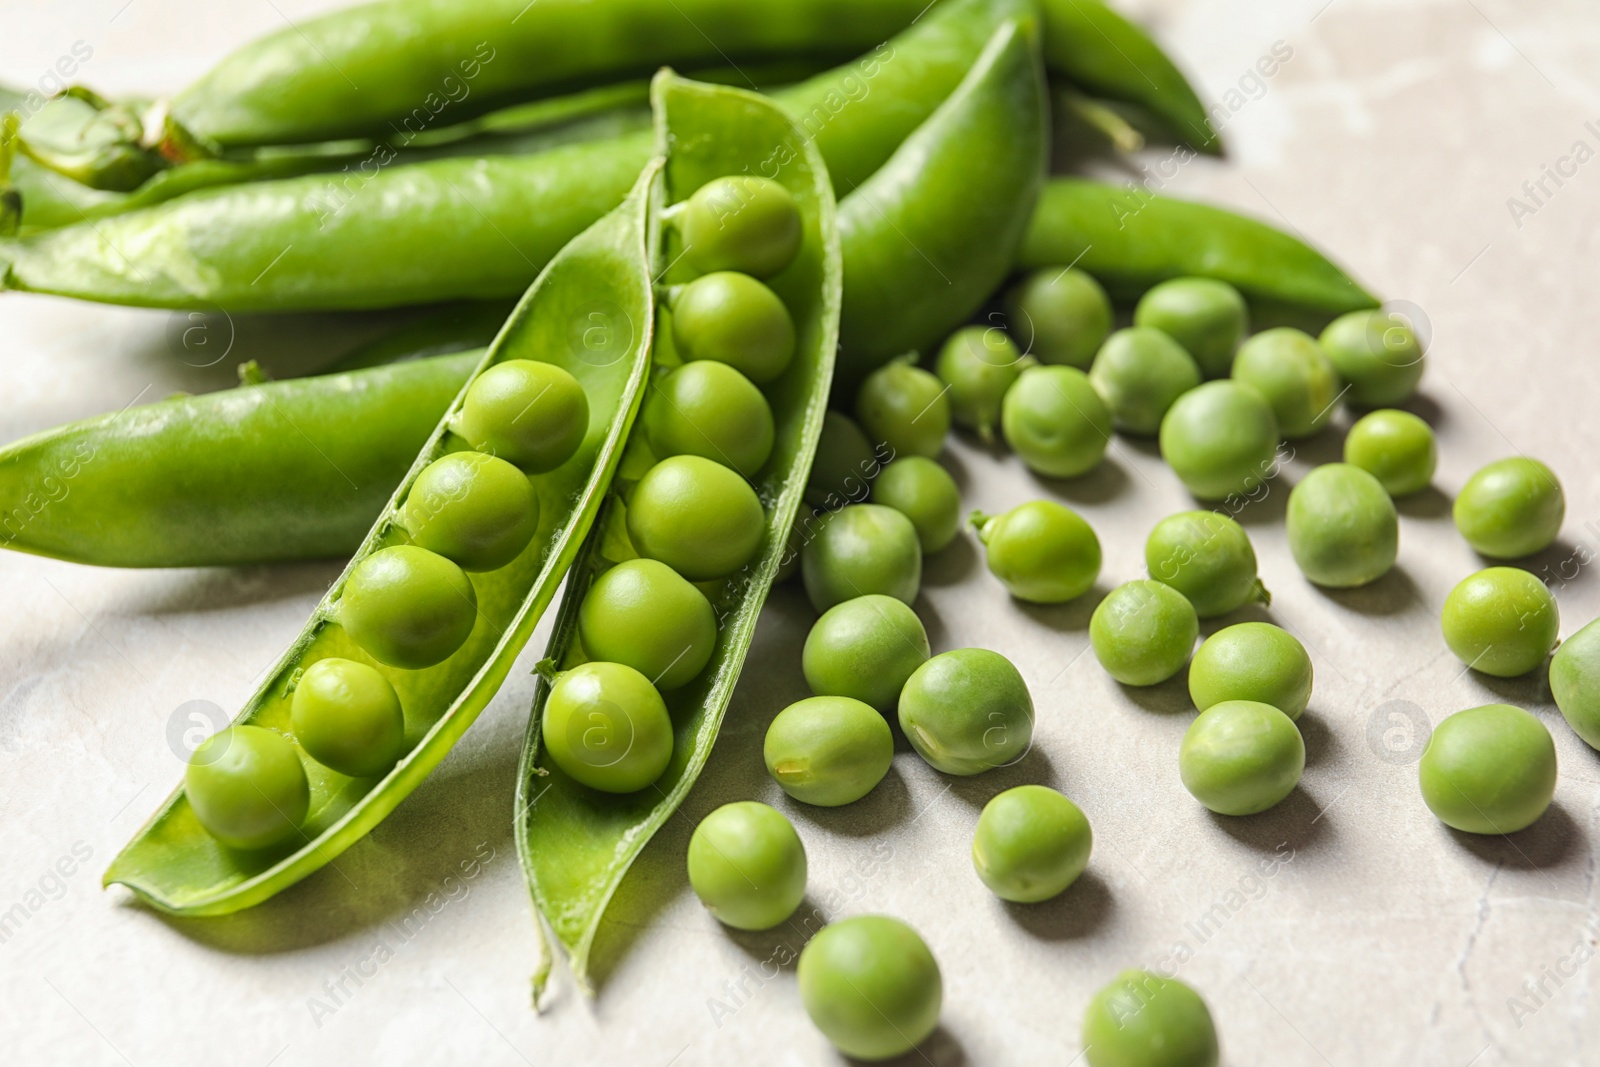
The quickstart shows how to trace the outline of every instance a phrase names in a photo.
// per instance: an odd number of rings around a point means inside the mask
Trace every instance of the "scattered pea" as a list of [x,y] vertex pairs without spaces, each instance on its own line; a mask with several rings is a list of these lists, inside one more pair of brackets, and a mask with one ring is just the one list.
[[1014,342],[1002,330],[975,326],[960,329],[946,341],[937,360],[936,371],[940,380],[947,386],[952,418],[956,424],[975,431],[985,443],[992,441],[1000,421],[1004,396],[1024,369],[1024,358]]
[[508,462],[482,452],[464,451],[445,455],[422,470],[415,480],[403,507],[403,523],[415,544],[445,557],[468,571],[494,571],[510,563],[527,547],[538,527],[540,505],[526,474]]
[[1543,663],[1556,645],[1559,629],[1559,610],[1552,594],[1542,581],[1525,570],[1508,567],[1491,567],[1464,578],[1445,599],[1441,620],[1444,638],[1451,651],[1471,668],[1495,677],[1515,677],[1531,672]]
[[759,386],[767,384],[781,376],[792,360],[796,346],[795,324],[787,308],[773,291],[749,275],[726,271],[707,274],[672,291],[668,298],[672,321],[672,339],[679,354],[686,362],[707,359],[729,364]]
[[805,642],[802,658],[803,671],[811,691],[816,695],[851,697],[887,714],[893,710],[906,680],[930,657],[930,646],[923,624],[909,606],[890,596],[872,594],[845,601],[825,611],[813,626]]
[[1265,331],[1252,337],[1241,346],[1234,358],[1231,376],[1236,381],[1256,389],[1272,406],[1282,436],[1289,439],[1302,438],[1321,431],[1330,421],[1342,387],[1337,371],[1316,340],[1297,329],[1282,327]]
[[739,175],[717,178],[701,187],[685,203],[677,222],[683,239],[685,260],[702,274],[723,271],[737,271],[765,279],[782,272],[796,257],[803,237],[801,215],[792,194],[782,184],[764,177]]
[[1396,499],[1419,492],[1430,484],[1437,465],[1437,449],[1433,431],[1426,422],[1411,413],[1392,409],[1373,411],[1360,419],[1351,427],[1344,444],[1344,462],[1363,468],[1377,478],[1391,497]]
[[1433,732],[1419,764],[1419,781],[1424,802],[1443,823],[1457,830],[1479,834],[1510,834],[1529,826],[1546,811],[1553,798],[1558,773],[1555,745],[1543,723],[1525,710],[1507,704],[1491,704],[1459,712],[1446,718]]
[[297,836],[309,807],[309,787],[305,771],[292,743],[269,729],[241,724],[223,730],[202,742],[192,754],[185,775],[185,793],[199,822],[214,837],[231,848],[250,850],[267,848]]
[[1090,622],[1090,641],[1100,663],[1111,676],[1124,685],[1147,686],[1158,684],[1176,675],[1188,661],[1198,634],[1198,619],[1190,601],[1175,589],[1154,580],[1136,580],[1117,587],[1096,607]]
[[881,463],[876,451],[863,430],[850,417],[830,409],[825,414],[818,445],[806,487],[805,501],[813,507],[836,509],[850,503],[861,503],[867,499],[870,486],[880,471]]
[[1192,277],[1173,279],[1156,285],[1141,298],[1134,312],[1136,326],[1159,329],[1174,338],[1193,358],[1206,378],[1223,378],[1229,375],[1236,352],[1249,331],[1249,313],[1245,300],[1233,286],[1219,280]]
[[950,427],[951,414],[947,388],[935,375],[903,361],[895,361],[871,373],[861,385],[856,398],[856,416],[869,441],[886,445],[893,457],[912,456],[936,457],[942,449]]
[[1399,538],[1398,519],[1392,500],[1374,475],[1350,464],[1334,463],[1315,467],[1291,492],[1287,506],[1286,525],[1290,548],[1297,565],[1311,582],[1325,587],[1346,588],[1367,584],[1386,574],[1396,562]]
[[1046,268],[1030,274],[1010,290],[1006,297],[1007,320],[1023,351],[1046,364],[1060,364],[1087,370],[1100,346],[1111,331],[1112,309],[1110,299],[1097,281],[1083,271]]
[[1163,417],[1177,398],[1200,384],[1201,373],[1193,358],[1171,337],[1157,329],[1136,327],[1113,332],[1099,351],[1089,372],[1090,381],[1110,411],[1116,428],[1129,433],[1150,435],[1158,432]]
[[822,517],[814,535],[801,550],[802,579],[813,607],[821,613],[845,601],[870,594],[885,594],[910,605],[916,598],[921,582],[922,560],[916,530],[910,520],[898,510],[874,504],[851,505]]
[[1341,377],[1351,387],[1347,397],[1353,403],[1369,407],[1390,406],[1403,402],[1413,394],[1425,368],[1424,352],[1413,331],[1394,313],[1376,309],[1347,313],[1334,321],[1321,334],[1320,343]]
[[755,557],[765,535],[765,514],[756,493],[739,473],[703,457],[683,455],[664,459],[644,474],[627,500],[626,528],[639,555],[661,561],[691,581],[711,580],[734,573]]
[[842,696],[814,696],[788,706],[774,718],[764,738],[763,755],[768,773],[790,797],[807,804],[832,807],[853,803],[868,794],[887,773],[892,762],[894,743],[889,724],[879,712],[861,701]]
[[1269,603],[1272,598],[1258,578],[1257,559],[1246,530],[1234,519],[1214,511],[1197,510],[1178,513],[1160,521],[1152,531],[1145,546],[1145,560],[1150,577],[1177,590],[1191,601],[1199,618],[1206,619],[1224,615],[1250,602]]
[[1555,542],[1565,515],[1565,500],[1562,486],[1552,470],[1542,462],[1523,456],[1493,462],[1472,475],[1457,497],[1452,511],[1456,526],[1468,543],[1483,556],[1499,559],[1521,558],[1538,552]]
[[1034,717],[1033,701],[1020,674],[1007,658],[986,649],[969,648],[943,653],[928,660],[911,675],[899,697],[897,720],[914,749],[935,769],[951,774],[969,776],[1013,762],[1026,753],[1031,743]]
[[1018,506],[1005,514],[993,517],[974,512],[971,521],[985,547],[988,567],[1015,598],[1036,603],[1059,603],[1074,599],[1091,589],[1099,574],[1102,561],[1101,545],[1091,526],[1072,509],[1053,501],[1035,501]]
[[1219,1061],[1219,1043],[1211,1015],[1203,999],[1189,985],[1142,970],[1126,970],[1096,994],[1085,1013],[1081,1038],[1089,1067],[1216,1067]]
[[440,663],[456,652],[468,638],[478,618],[475,587],[459,566],[440,555],[415,546],[405,545],[381,549],[360,561],[347,578],[338,606],[338,619],[357,645],[384,664],[416,671]]
[[831,923],[808,942],[799,957],[798,977],[801,999],[813,1023],[843,1054],[865,1060],[882,1060],[905,1053],[927,1038],[938,1025],[942,999],[942,981],[939,967],[923,939],[907,924],[887,916],[863,915]]
[[588,431],[590,414],[587,398],[578,380],[565,370],[550,363],[521,359],[504,361],[485,370],[470,386],[453,429],[478,451],[495,455],[535,475],[559,468],[574,455]]
[[610,568],[593,583],[579,609],[579,634],[583,649],[590,658],[624,664],[640,672],[661,691],[679,689],[701,673],[715,649],[717,629],[713,608],[702,592],[670,567],[653,559],[634,559]]
[[1086,867],[1092,847],[1092,832],[1087,819],[1077,805],[1057,791],[1041,785],[1026,784],[1007,790],[990,799],[979,816],[972,847],[973,864],[982,882],[1001,899],[1018,903],[1035,903],[1054,898],[1076,881]]
[[1051,477],[1074,477],[1086,473],[1100,463],[1110,439],[1112,424],[1110,412],[1083,372],[1072,367],[1040,366],[1026,369],[1007,392],[1002,405],[1002,427],[1006,441],[1032,471]]
[[688,847],[687,864],[690,884],[703,904],[722,924],[744,930],[766,930],[783,922],[795,912],[805,895],[808,861],[800,837],[786,817],[768,805],[750,800],[721,805],[698,824]]
[[1305,765],[1305,747],[1299,730],[1287,715],[1271,705],[1247,700],[1229,700],[1213,705],[1200,713],[1188,729],[1180,748],[1179,763],[1182,780],[1189,792],[1207,808],[1219,814],[1235,816],[1255,814],[1273,807],[1294,791]]
[[727,465],[749,479],[754,477],[765,464],[772,451],[775,429],[771,407],[758,388],[745,376],[727,364],[704,359],[681,366],[653,382],[641,417],[650,448],[659,459],[677,455],[695,455]]
[[400,699],[390,681],[368,664],[332,657],[315,662],[301,675],[291,698],[291,724],[298,743],[317,762],[349,777],[362,778],[385,773],[397,762],[404,748],[404,718]]
[[1276,708],[1293,720],[1298,720],[1307,707],[1313,688],[1313,665],[1303,645],[1284,629],[1264,622],[1246,622],[1224,628],[1205,640],[1191,661],[1188,679],[1189,691],[1195,707],[1202,712],[1225,701],[1252,701]]
[[632,793],[644,788],[660,777],[671,759],[674,743],[673,728],[665,703],[649,679],[633,668],[617,663],[587,662],[558,675],[551,686],[541,720],[541,740],[547,754],[561,771],[585,786],[608,793]]
[[885,465],[872,489],[872,501],[899,511],[912,521],[924,554],[936,553],[949,545],[958,534],[961,523],[961,503],[959,490],[953,477],[935,461],[921,456],[904,456]]
[[1200,500],[1214,500],[1251,493],[1275,473],[1275,457],[1280,441],[1277,420],[1270,403],[1256,390],[1231,380],[1207,382],[1183,395],[1171,406],[1162,422],[1159,436],[1161,455],[1189,491]]
[[1569,725],[1590,747],[1600,749],[1600,622],[1591,622],[1559,645],[1550,664],[1549,681],[1554,700]]

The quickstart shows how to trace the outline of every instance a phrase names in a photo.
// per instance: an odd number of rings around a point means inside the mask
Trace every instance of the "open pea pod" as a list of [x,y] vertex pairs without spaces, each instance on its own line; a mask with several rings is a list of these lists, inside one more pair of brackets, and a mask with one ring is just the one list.
[[259,903],[328,863],[370,830],[426,777],[496,693],[570,566],[597,515],[640,401],[653,333],[653,232],[649,222],[660,188],[659,163],[647,166],[624,204],[575,239],[540,274],[486,353],[475,374],[505,360],[532,359],[561,366],[581,383],[589,405],[588,429],[575,454],[560,466],[531,480],[541,508],[537,531],[521,554],[498,570],[468,575],[476,593],[477,615],[466,642],[440,664],[420,670],[397,670],[377,662],[358,645],[339,622],[339,600],[353,571],[366,557],[408,539],[398,517],[414,481],[432,461],[465,445],[447,429],[467,393],[458,395],[344,574],[337,580],[300,634],[235,721],[288,733],[292,689],[304,667],[335,656],[373,665],[392,682],[404,709],[406,752],[392,770],[376,779],[351,779],[304,757],[312,803],[297,838],[272,850],[240,851],[224,846],[203,827],[180,787],[114,860],[104,881],[125,884],[158,909],[189,915],[225,914]]
[[[666,770],[653,785],[630,795],[605,794],[583,786],[554,766],[542,749],[539,724],[551,688],[547,680],[539,685],[519,771],[515,830],[518,850],[536,907],[569,956],[573,974],[586,983],[590,947],[604,909],[634,859],[682,801],[705,765],[736,683],[762,607],[778,569],[815,452],[831,381],[841,298],[841,267],[833,195],[823,160],[803,128],[768,100],[745,92],[690,82],[664,72],[653,86],[661,143],[667,147],[666,200],[681,202],[714,177],[749,172],[777,179],[792,193],[802,213],[804,238],[797,260],[769,283],[784,301],[796,323],[798,344],[792,365],[765,390],[776,422],[776,443],[770,459],[753,481],[765,512],[766,540],[754,561],[707,592],[718,620],[718,637],[710,661],[696,679],[664,694],[674,729],[674,751]],[[620,522],[608,520],[591,535],[571,574],[548,651],[549,663],[563,669],[583,662],[577,635],[578,607],[597,576],[632,554]],[[535,977],[536,1000],[550,969],[547,953]],[[692,277],[676,266],[667,272],[668,283]],[[676,253],[670,235],[662,250],[669,264]],[[623,506],[614,490],[610,507],[614,518]]]

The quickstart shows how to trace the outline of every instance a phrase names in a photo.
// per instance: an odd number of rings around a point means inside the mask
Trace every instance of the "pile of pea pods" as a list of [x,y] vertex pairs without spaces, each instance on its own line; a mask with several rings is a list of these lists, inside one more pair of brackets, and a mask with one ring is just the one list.
[[[971,531],[1004,593],[1024,603],[1059,604],[1087,595],[1101,572],[1101,543],[1086,519],[1051,499],[969,516],[940,455],[952,430],[1014,452],[1041,477],[1072,480],[1094,471],[1116,434],[1149,437],[1199,506],[1160,521],[1146,542],[1147,577],[1118,586],[1092,612],[1095,658],[1123,686],[1156,686],[1185,670],[1197,714],[1174,758],[1186,789],[1210,811],[1243,819],[1279,804],[1300,781],[1313,663],[1295,636],[1265,621],[1229,624],[1200,642],[1200,622],[1271,602],[1238,513],[1276,477],[1286,442],[1325,432],[1341,403],[1360,410],[1338,462],[1317,467],[1291,490],[1285,521],[1292,556],[1310,583],[1350,589],[1386,575],[1400,550],[1395,500],[1428,487],[1438,458],[1432,428],[1406,409],[1427,361],[1411,326],[1302,240],[1230,211],[1049,172],[1055,114],[1067,113],[1085,152],[1164,139],[1185,153],[1222,153],[1207,111],[1178,68],[1141,29],[1098,0],[495,0],[455,8],[417,0],[377,0],[251,42],[173,98],[110,100],[80,86],[43,103],[0,89],[0,289],[200,313],[347,311],[439,305],[314,377],[274,382],[243,366],[239,389],[136,407],[48,430],[0,449],[0,542],[10,549],[102,566],[179,568],[349,556],[349,564],[232,724],[195,748],[185,777],[105,873],[157,910],[219,916],[256,905],[318,870],[368,833],[432,771],[496,693],[559,592],[511,806],[519,855],[540,921],[583,986],[600,917],[633,861],[691,790],[711,753],[769,590],[796,577],[819,616],[798,654],[812,694],[774,717],[762,748],[768,774],[796,802],[830,807],[858,802],[888,773],[899,735],[937,772],[965,777],[1017,762],[1031,747],[1035,709],[1022,675],[997,649],[934,650],[915,611],[924,560]],[[799,954],[799,1000],[823,1035],[850,1057],[889,1059],[925,1041],[941,1018],[941,969],[918,932],[892,916],[862,915],[826,925]],[[1548,667],[1555,701],[1577,735],[1600,748],[1600,631],[1593,622],[1559,645],[1556,601],[1528,570],[1498,564],[1463,578],[1443,606],[1443,639],[1468,668],[1505,678]],[[1500,703],[1455,713],[1435,730],[1419,768],[1421,797],[1442,822],[1465,833],[1506,834],[1531,826],[1550,805],[1558,771],[1551,735],[1528,711]],[[727,927],[765,930],[790,919],[807,891],[805,844],[776,808],[746,800],[710,812],[687,846],[690,886]],[[1068,893],[1088,864],[1094,836],[1081,808],[1052,788],[1023,784],[988,801],[971,844],[975,875],[1000,898],[1026,906]],[[1212,1067],[1221,1053],[1207,1003],[1183,982],[1135,969],[1114,977],[1082,1012],[1082,1043],[1093,1067]],[[1517,561],[1552,544],[1566,512],[1556,472],[1521,455],[1482,468],[1453,503],[1461,536],[1489,561]]]

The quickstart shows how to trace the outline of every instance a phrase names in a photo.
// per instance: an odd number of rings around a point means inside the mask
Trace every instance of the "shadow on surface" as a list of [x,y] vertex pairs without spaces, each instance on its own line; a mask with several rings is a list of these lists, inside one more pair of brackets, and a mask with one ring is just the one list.
[[1105,503],[1124,494],[1131,483],[1127,469],[1113,458],[1109,450],[1107,456],[1091,470],[1076,478],[1054,478],[1030,471],[1033,481],[1043,489],[1072,503],[1085,504]]
[[1073,600],[1060,604],[1038,604],[1011,598],[1012,605],[1033,620],[1059,633],[1073,633],[1086,632],[1095,609],[1110,591],[1098,580],[1091,589]]
[[945,587],[959,584],[975,571],[980,562],[980,554],[975,536],[963,519],[963,526],[952,543],[938,552],[924,558],[923,571],[923,585],[935,587]]
[[788,812],[793,822],[808,823],[833,833],[851,837],[869,837],[885,832],[902,824],[912,811],[910,792],[897,767],[892,763],[885,777],[864,797],[856,802],[838,807],[822,807],[796,802],[789,806]]
[[1463,851],[1469,852],[1485,862],[1519,870],[1548,870],[1560,867],[1574,854],[1573,845],[1582,835],[1580,827],[1558,800],[1552,803],[1542,817],[1525,829],[1505,836],[1472,834],[1446,827],[1445,831]]
[[932,1034],[915,1048],[900,1056],[887,1060],[866,1061],[840,1055],[835,1062],[845,1063],[862,1067],[965,1067],[970,1062],[964,1048],[951,1032],[942,1023]]
[[1298,853],[1323,847],[1330,829],[1330,816],[1323,806],[1310,796],[1302,783],[1284,800],[1274,807],[1258,814],[1246,816],[1229,816],[1208,812],[1211,822],[1238,842],[1258,851],[1272,853],[1287,845]]
[[1419,589],[1403,565],[1397,564],[1384,575],[1365,585],[1353,588],[1331,588],[1309,583],[1323,598],[1349,610],[1367,615],[1388,616],[1399,614],[1411,607],[1423,605]]
[[1148,712],[1165,715],[1195,714],[1195,709],[1188,690],[1188,664],[1175,675],[1166,681],[1150,686],[1132,686],[1118,683],[1120,691],[1131,702]]
[[972,776],[942,775],[949,784],[949,792],[973,808],[980,810],[995,796],[1009,789],[1025,784],[1039,784],[1060,790],[1059,777],[1049,756],[1035,744],[1013,762]]
[[1306,754],[1306,767],[1311,768],[1327,761],[1340,747],[1338,737],[1313,707],[1306,710],[1296,722],[1304,742]]
[[1430,520],[1446,517],[1451,514],[1453,506],[1452,498],[1432,484],[1417,492],[1393,501],[1397,511],[1401,517]]
[[1002,902],[1005,910],[1014,922],[1034,937],[1046,941],[1064,941],[1081,939],[1092,935],[1109,922],[1116,908],[1115,899],[1107,883],[1092,869],[1087,870],[1066,890],[1052,899],[1034,904]]

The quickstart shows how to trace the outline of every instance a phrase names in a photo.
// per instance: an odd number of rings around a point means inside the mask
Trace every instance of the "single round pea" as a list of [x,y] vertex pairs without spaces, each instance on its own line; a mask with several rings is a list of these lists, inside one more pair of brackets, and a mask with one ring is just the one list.
[[1126,970],[1095,995],[1084,1015],[1081,1039],[1089,1067],[1216,1067],[1219,1061],[1219,1044],[1213,1021],[1204,1000],[1189,985],[1142,970]]
[[309,808],[309,788],[306,774],[292,743],[279,734],[260,727],[241,725],[227,728],[203,741],[192,754],[185,775],[185,793],[199,822],[214,837],[231,848],[250,850],[266,848],[296,837]]
[[830,409],[825,414],[817,448],[805,489],[805,501],[813,507],[835,509],[850,503],[859,503],[866,500],[873,480],[880,471],[881,464],[878,455],[862,429],[850,417]]
[[1236,352],[1248,333],[1249,313],[1245,300],[1234,287],[1223,281],[1206,278],[1189,277],[1173,279],[1156,285],[1140,299],[1133,315],[1136,326],[1158,329],[1171,336],[1189,353],[1207,378],[1223,378],[1229,375]]
[[1112,306],[1107,294],[1095,279],[1080,270],[1045,268],[1028,275],[1008,292],[1005,300],[1007,321],[1022,350],[1043,363],[1065,365],[1087,370],[1095,354],[1110,332],[1112,323]]
[[1194,360],[1177,342],[1160,330],[1136,327],[1113,332],[1099,351],[1089,372],[1089,380],[1110,409],[1115,427],[1129,433],[1150,435],[1158,432],[1163,416],[1180,395],[1200,385],[1201,373]]
[[814,536],[804,545],[801,555],[802,578],[812,606],[820,612],[852,599],[870,594],[883,594],[909,604],[915,600],[921,584],[922,560],[916,531],[910,520],[898,510],[874,504],[851,505],[822,517]]
[[959,490],[953,477],[935,461],[921,456],[904,456],[886,465],[872,487],[872,502],[898,510],[912,521],[923,552],[927,555],[942,550],[955,539],[961,524],[961,503]]
[[937,1028],[942,1001],[942,981],[939,967],[923,939],[905,923],[883,915],[856,916],[829,924],[807,943],[798,960],[798,980],[802,1001],[812,1022],[842,1053],[862,1060],[883,1060],[908,1052]]
[[829,807],[849,804],[867,795],[887,773],[892,762],[894,743],[889,725],[880,713],[861,701],[842,696],[814,696],[788,706],[774,718],[764,738],[763,755],[768,773],[789,796],[804,803]]
[[1315,467],[1291,492],[1287,506],[1286,525],[1290,548],[1297,565],[1311,582],[1325,587],[1346,588],[1367,584],[1387,573],[1397,560],[1399,535],[1398,518],[1392,500],[1375,477],[1360,468],[1342,462]]
[[1392,498],[1398,498],[1419,492],[1430,484],[1437,465],[1437,448],[1433,431],[1426,422],[1411,413],[1392,409],[1385,409],[1368,413],[1350,428],[1344,444],[1344,461],[1372,473]]
[[910,676],[898,699],[898,721],[914,749],[935,769],[951,774],[968,776],[1008,764],[1025,754],[1031,743],[1035,708],[1020,672],[1002,655],[985,649],[969,648],[943,653],[928,660]]
[[516,359],[494,364],[473,381],[453,429],[476,450],[495,455],[533,474],[544,473],[564,465],[576,452],[588,431],[590,415],[588,400],[579,381],[563,368],[539,361]]
[[894,457],[913,456],[936,457],[942,449],[950,427],[951,415],[946,386],[933,374],[904,362],[896,361],[876,370],[865,379],[856,397],[856,416],[869,441],[885,444]]
[[923,624],[910,607],[889,595],[871,594],[845,601],[826,610],[813,626],[805,642],[802,658],[803,671],[811,691],[816,695],[850,697],[885,713],[891,712],[908,677],[930,657],[930,646]]
[[796,345],[795,327],[788,309],[771,289],[747,275],[727,271],[707,274],[675,290],[670,300],[673,343],[685,362],[707,359],[729,364],[759,385],[769,384],[783,374],[792,360]]
[[687,865],[690,883],[702,903],[722,924],[744,930],[765,930],[784,922],[798,909],[806,891],[807,859],[801,839],[788,819],[774,808],[754,800],[724,804],[705,817],[695,829],[688,848]]
[[1206,807],[1219,814],[1239,816],[1259,813],[1279,803],[1296,787],[1305,766],[1305,748],[1300,732],[1289,716],[1271,705],[1249,700],[1232,700],[1215,704],[1200,713],[1186,732],[1179,753],[1180,774],[1187,790]]
[[979,817],[972,846],[973,863],[982,882],[1001,899],[1019,903],[1036,903],[1055,897],[1076,881],[1087,865],[1092,846],[1092,832],[1087,819],[1077,805],[1057,791],[1041,785],[1028,784],[1006,790],[988,801]]
[[1272,405],[1281,436],[1291,439],[1302,438],[1321,431],[1330,421],[1342,386],[1336,370],[1315,339],[1296,329],[1283,327],[1267,330],[1252,337],[1241,346],[1234,358],[1231,374],[1233,380],[1254,388]]
[[403,524],[416,545],[445,557],[468,571],[493,571],[505,566],[521,555],[537,530],[540,510],[538,500],[526,474],[505,460],[480,452],[464,451],[445,455],[422,470],[413,484],[403,507]]
[[1110,439],[1112,420],[1106,405],[1083,372],[1073,367],[1038,366],[1025,369],[1006,394],[1002,405],[1002,427],[1006,441],[1032,471],[1051,477],[1074,477],[1088,472],[1101,461]]
[[1189,491],[1201,500],[1220,500],[1233,494],[1248,494],[1275,473],[1275,456],[1280,442],[1277,420],[1271,406],[1259,392],[1232,380],[1210,381],[1177,398],[1162,421],[1159,437],[1161,455]]
[[360,561],[347,579],[338,604],[338,619],[356,644],[379,661],[396,668],[418,670],[438,664],[453,655],[468,638],[477,620],[477,599],[474,585],[458,565],[437,554],[412,545],[384,548]]
[[1101,547],[1093,528],[1072,509],[1053,501],[1033,501],[994,518],[975,512],[971,520],[985,549],[988,568],[1017,599],[1037,603],[1062,603],[1088,592],[1099,574],[1102,561]]
[[624,664],[637,670],[663,692],[677,689],[699,675],[715,650],[717,630],[713,609],[702,592],[667,565],[653,559],[636,559],[619,564],[599,576],[585,596],[579,610],[579,637],[589,658]]
[[774,443],[775,427],[771,408],[761,391],[747,378],[728,364],[705,360],[682,365],[653,383],[641,415],[650,448],[659,459],[677,455],[694,455],[721,463],[752,479],[768,461]]
[[1500,559],[1520,558],[1539,552],[1555,541],[1566,513],[1563,488],[1552,470],[1542,462],[1521,456],[1493,462],[1472,475],[1457,497],[1453,509],[1455,525],[1469,544],[1483,556]]
[[765,533],[765,513],[755,492],[739,474],[725,466],[702,457],[685,455],[663,459],[643,475],[627,501],[626,527],[631,541],[641,556],[663,562],[691,581],[712,580],[734,573],[751,560],[761,546]]
[[1096,607],[1090,622],[1090,641],[1100,663],[1111,676],[1124,685],[1143,686],[1156,685],[1176,675],[1188,661],[1199,631],[1198,619],[1190,601],[1175,589],[1154,580],[1136,580],[1117,587]]
[[581,784],[607,793],[630,793],[645,788],[661,776],[671,759],[674,743],[673,728],[665,703],[648,678],[630,666],[607,662],[588,662],[559,674],[550,688],[541,719],[541,740],[555,766]]
[[1347,397],[1352,403],[1373,407],[1396,405],[1412,395],[1425,370],[1424,351],[1414,333],[1399,315],[1379,309],[1349,312],[1328,325],[1320,336],[1320,343],[1349,389]]
[[1534,716],[1520,708],[1504,704],[1490,704],[1459,712],[1446,718],[1433,732],[1419,764],[1419,780],[1424,802],[1443,823],[1457,830],[1479,834],[1509,834],[1528,827],[1546,811],[1553,797],[1558,771],[1556,750],[1548,729]]
[[1198,510],[1178,513],[1160,521],[1152,531],[1145,546],[1145,560],[1150,577],[1177,590],[1191,601],[1199,618],[1206,619],[1226,614],[1250,602],[1270,603],[1270,595],[1259,580],[1257,559],[1246,530],[1235,520],[1218,512]]
[[772,179],[739,174],[715,179],[700,187],[685,203],[678,221],[687,262],[699,272],[737,271],[765,279],[781,272],[794,260],[802,241],[802,219],[797,203],[788,189]]
[[1471,668],[1496,677],[1516,677],[1534,670],[1544,662],[1556,645],[1559,631],[1559,610],[1552,594],[1540,579],[1526,571],[1508,567],[1490,567],[1463,579],[1446,598],[1441,616],[1444,639],[1453,653]]
[[1224,628],[1204,641],[1190,664],[1188,680],[1190,696],[1200,712],[1226,701],[1251,701],[1275,707],[1293,720],[1298,720],[1309,703],[1313,685],[1313,665],[1303,645],[1284,629],[1264,622],[1246,622]]
[[972,326],[956,331],[944,344],[937,359],[936,374],[947,387],[953,422],[975,431],[984,442],[992,441],[1000,420],[1004,396],[1020,375],[1024,366],[1022,353],[1002,329]]
[[329,657],[307,667],[295,687],[291,702],[291,722],[295,737],[303,749],[318,762],[342,774],[357,778],[371,777],[388,771],[398,760],[404,748],[404,718],[401,703],[392,683],[373,667],[353,660]]
[[1556,704],[1575,733],[1591,747],[1600,749],[1600,622],[1590,622],[1561,644],[1551,662],[1549,676],[1550,687]]

